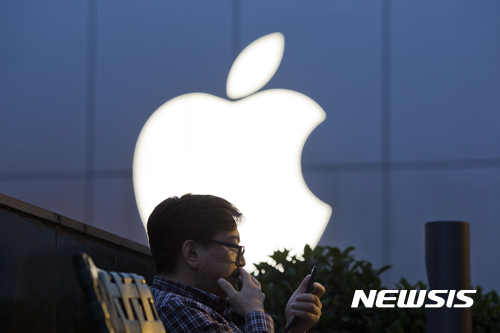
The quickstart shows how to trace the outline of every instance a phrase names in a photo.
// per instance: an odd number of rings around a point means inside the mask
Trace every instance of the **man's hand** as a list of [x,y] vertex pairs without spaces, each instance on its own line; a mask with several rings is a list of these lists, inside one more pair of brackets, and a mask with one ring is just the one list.
[[264,312],[264,306],[263,304],[265,297],[261,290],[261,286],[257,279],[256,279],[244,270],[242,267],[238,267],[242,281],[242,287],[240,293],[226,280],[221,277],[218,281],[220,287],[227,295],[231,301],[233,308],[244,319],[249,312],[256,311]]
[[307,331],[319,321],[321,314],[322,305],[320,299],[325,294],[325,288],[319,283],[315,282],[313,285],[313,291],[309,294],[305,293],[310,276],[310,274],[304,278],[301,284],[291,297],[288,302],[285,310],[287,322],[287,326],[295,315],[298,319],[297,321],[291,328],[289,333],[302,333]]

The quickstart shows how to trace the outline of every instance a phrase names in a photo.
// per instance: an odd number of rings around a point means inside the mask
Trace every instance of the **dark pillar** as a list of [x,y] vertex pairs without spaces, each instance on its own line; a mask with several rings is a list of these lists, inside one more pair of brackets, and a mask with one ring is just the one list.
[[[429,290],[467,290],[471,289],[470,278],[470,271],[469,226],[468,222],[452,221],[438,221],[425,223],[425,253]],[[471,308],[448,308],[446,305],[441,308],[426,308],[426,323],[427,333],[472,333],[472,327]]]

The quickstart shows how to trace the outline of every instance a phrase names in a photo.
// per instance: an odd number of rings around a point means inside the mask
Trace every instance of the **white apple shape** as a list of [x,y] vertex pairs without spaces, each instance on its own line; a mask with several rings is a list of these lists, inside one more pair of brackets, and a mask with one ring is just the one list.
[[305,184],[301,169],[301,156],[303,145],[313,129],[325,119],[325,113],[319,105],[307,96],[291,90],[277,89],[265,90],[244,98],[262,88],[274,74],[280,63],[284,48],[284,36],[278,32],[260,38],[245,48],[235,61],[228,77],[227,88],[228,96],[241,99],[233,101],[202,93],[191,93],[171,99],[155,111],[145,124],[139,136],[134,153],[133,170],[134,189],[141,219],[145,225],[150,214],[156,205],[168,197],[187,193],[212,194],[225,198],[241,210],[246,219],[239,228],[242,241],[246,248],[245,258],[250,264],[269,260],[269,255],[278,249],[302,250],[305,244],[316,246],[331,216],[331,207],[314,196]]

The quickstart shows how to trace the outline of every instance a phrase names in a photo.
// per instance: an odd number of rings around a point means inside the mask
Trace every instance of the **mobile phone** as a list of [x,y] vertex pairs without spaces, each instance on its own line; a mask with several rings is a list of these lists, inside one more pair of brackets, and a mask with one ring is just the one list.
[[[314,280],[317,269],[316,265],[315,267],[314,265],[310,274],[310,278],[308,282],[308,284],[306,288],[306,293],[310,293],[312,292]],[[287,333],[293,325],[297,322],[298,318],[299,317],[294,317],[290,323],[283,329],[283,333]]]
[[315,265],[312,269],[310,278],[308,282],[307,288],[306,289],[306,293],[311,293],[313,288],[312,289],[313,285],[315,276],[317,269],[317,268]]

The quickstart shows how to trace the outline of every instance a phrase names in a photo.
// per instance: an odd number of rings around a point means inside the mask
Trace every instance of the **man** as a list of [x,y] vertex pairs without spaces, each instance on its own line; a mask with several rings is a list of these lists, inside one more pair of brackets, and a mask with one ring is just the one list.
[[[246,263],[244,256],[245,247],[239,245],[240,237],[237,227],[242,219],[242,214],[230,202],[216,196],[187,194],[181,197],[171,197],[159,204],[149,217],[147,228],[151,250],[158,273],[151,287],[156,308],[168,332],[242,332],[230,319],[231,305],[245,320],[245,329],[247,333],[265,332],[270,333],[275,332],[272,318],[264,312],[264,295],[257,280],[243,269]],[[285,313],[288,324],[295,316],[300,319],[291,327],[290,333],[303,333],[316,324],[321,316],[321,306],[320,298],[326,291],[320,283],[314,283],[312,293],[304,294],[309,277],[307,276],[289,300]],[[242,286],[239,292],[237,283],[241,277]]]

